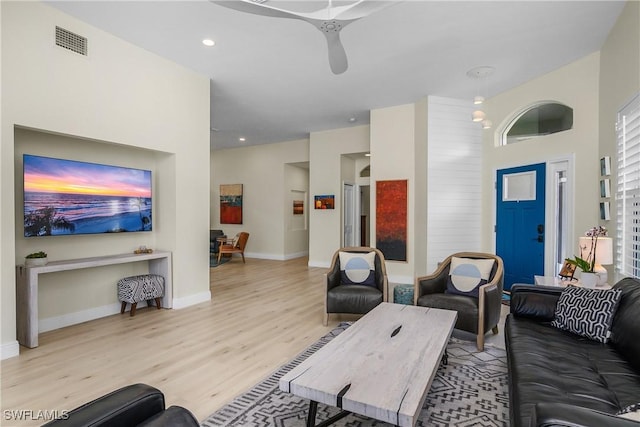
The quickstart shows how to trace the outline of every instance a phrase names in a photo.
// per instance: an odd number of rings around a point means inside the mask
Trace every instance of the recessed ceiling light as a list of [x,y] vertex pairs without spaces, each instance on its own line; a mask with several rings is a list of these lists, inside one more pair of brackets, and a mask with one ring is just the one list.
[[210,46],[210,47],[215,45],[215,41],[214,41],[210,39],[203,39],[202,42],[205,46]]
[[239,142],[245,142],[246,140],[246,138],[244,137],[239,137]]
[[355,117],[351,117],[347,120],[351,123],[353,123],[357,121],[357,118]]
[[365,153],[364,156],[367,157],[371,157],[371,153]]

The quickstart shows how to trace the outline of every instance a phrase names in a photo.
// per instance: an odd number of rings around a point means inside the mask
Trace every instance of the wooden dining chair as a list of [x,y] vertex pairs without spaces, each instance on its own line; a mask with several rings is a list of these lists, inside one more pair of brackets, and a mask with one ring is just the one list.
[[218,253],[218,263],[220,263],[221,258],[223,254],[230,254],[231,256],[235,253],[239,253],[242,257],[243,263],[245,263],[244,252],[249,237],[249,233],[245,232],[241,232],[235,237],[233,245],[225,244],[220,245]]

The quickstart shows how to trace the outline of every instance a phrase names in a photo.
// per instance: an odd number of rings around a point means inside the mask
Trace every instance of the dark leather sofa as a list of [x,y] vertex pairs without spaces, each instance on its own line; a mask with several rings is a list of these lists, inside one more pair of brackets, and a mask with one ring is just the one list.
[[45,424],[48,427],[108,427],[112,426],[125,427],[143,426],[148,427],[172,426],[177,427],[198,427],[199,423],[188,409],[178,406],[172,406],[165,409],[164,394],[159,390],[146,384],[134,384],[122,388],[98,398],[71,411],[63,417]]
[[613,320],[609,343],[603,344],[556,328],[550,325],[554,317],[555,308],[562,288],[540,286],[516,285],[512,287],[510,312],[505,323],[505,338],[509,371],[509,389],[511,426],[518,427],[542,426],[639,427],[640,423],[615,416],[624,407],[640,402],[640,280],[625,277],[613,287],[622,289],[622,296]]

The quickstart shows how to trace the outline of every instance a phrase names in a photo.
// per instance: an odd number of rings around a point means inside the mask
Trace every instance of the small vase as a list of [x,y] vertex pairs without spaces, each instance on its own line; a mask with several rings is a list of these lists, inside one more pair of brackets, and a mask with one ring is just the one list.
[[45,258],[25,258],[25,266],[28,267],[42,266],[46,265],[48,261],[47,257],[43,257]]
[[581,272],[580,278],[580,282],[583,287],[588,288],[595,288],[598,281],[598,277],[595,273],[589,272]]

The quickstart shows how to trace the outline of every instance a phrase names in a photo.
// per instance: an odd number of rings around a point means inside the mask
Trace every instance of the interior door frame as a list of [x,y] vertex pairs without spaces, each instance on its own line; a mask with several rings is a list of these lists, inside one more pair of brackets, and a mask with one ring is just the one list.
[[559,164],[565,164],[566,168],[568,181],[566,189],[568,206],[567,205],[568,227],[567,242],[575,242],[574,230],[571,225],[575,223],[575,156],[573,153],[544,160],[529,160],[524,163],[502,165],[493,168],[492,175],[493,186],[492,197],[492,224],[494,225],[491,246],[494,254],[496,250],[497,201],[497,185],[496,178],[498,170],[518,167],[536,163],[545,163],[545,225],[544,270],[545,276],[554,276],[554,271],[553,267],[555,251],[553,247],[557,237],[555,231],[557,227],[555,211],[555,205],[556,189],[554,185],[554,178]]
[[[575,157],[572,153],[571,155],[566,156],[553,159],[546,162],[545,224],[552,224],[552,227],[545,226],[547,231],[546,234],[549,238],[545,239],[545,276],[555,276],[556,274],[554,267],[556,252],[554,245],[558,237],[556,232],[557,228],[557,217],[554,209],[557,198],[557,188],[554,184],[556,171],[566,170],[567,180],[565,188],[567,195],[566,199],[567,201],[566,211],[567,219],[567,242],[570,247],[566,250],[574,249],[572,243],[577,241],[574,235],[574,229],[572,226],[575,222],[575,174],[574,161]],[[573,255],[573,251],[564,255],[569,257]]]
[[[360,201],[358,196],[359,192],[359,185],[353,182],[343,181],[342,184],[342,199],[341,222],[341,244],[343,247],[348,246],[359,246],[360,238],[359,213]],[[353,242],[349,244],[345,241],[345,227],[346,223],[345,218],[345,213],[348,207],[348,201],[345,195],[345,189],[346,185],[352,187],[351,209],[352,215],[351,222],[352,220],[352,236]]]

